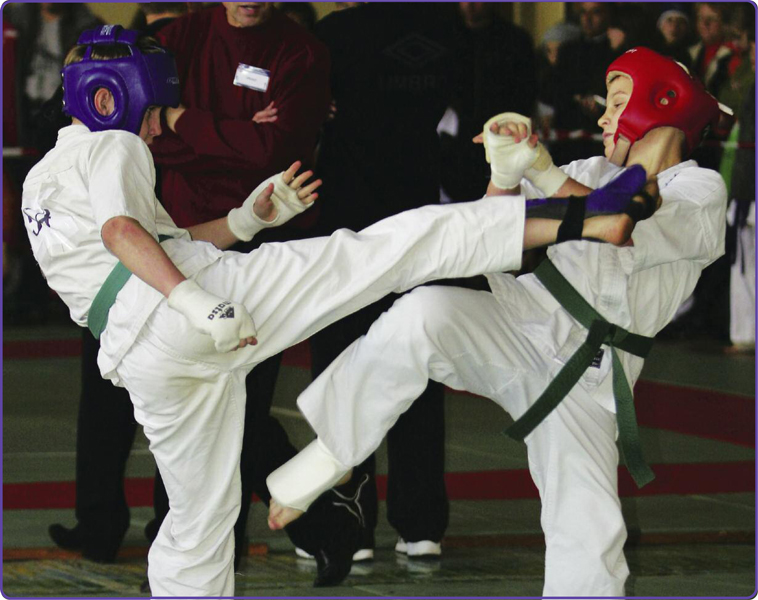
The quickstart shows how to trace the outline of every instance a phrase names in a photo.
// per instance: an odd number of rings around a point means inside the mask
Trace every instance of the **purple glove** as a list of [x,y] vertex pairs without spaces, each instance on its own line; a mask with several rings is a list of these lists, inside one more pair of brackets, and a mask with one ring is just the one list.
[[[647,177],[646,173],[643,167],[639,165],[633,165],[605,186],[590,193],[586,198],[585,211],[585,217],[607,214],[615,214],[622,213],[629,214],[635,221],[647,218],[655,212],[655,202],[652,197],[643,190]],[[644,205],[637,202],[631,202],[632,198],[637,195],[642,196],[645,201]],[[637,217],[634,213],[638,213],[642,216]]]

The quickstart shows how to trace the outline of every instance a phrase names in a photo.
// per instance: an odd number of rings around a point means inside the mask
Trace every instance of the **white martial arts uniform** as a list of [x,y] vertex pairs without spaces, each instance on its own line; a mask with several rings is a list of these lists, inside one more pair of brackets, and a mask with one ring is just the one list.
[[[528,409],[586,337],[588,332],[567,313],[532,274],[517,278],[497,273],[488,277],[493,293],[446,287],[421,287],[402,298],[332,364],[299,398],[298,405],[327,448],[346,466],[357,465],[374,450],[397,418],[426,387],[428,378],[493,399],[516,419]],[[626,534],[617,491],[618,458],[609,351],[605,351],[599,367],[590,367],[568,396],[526,439],[530,471],[542,498],[541,524],[547,541],[544,595],[548,596],[623,595],[628,569],[622,552]],[[717,172],[699,168],[692,160],[669,169],[657,176],[663,204],[653,217],[636,224],[633,248],[583,241],[569,242],[549,248],[549,257],[565,277],[605,319],[635,333],[653,337],[673,316],[679,304],[691,294],[702,269],[724,252],[726,192]],[[600,157],[570,164],[563,169],[576,180],[595,189],[607,183],[621,170]],[[643,360],[619,351],[628,380],[632,386],[641,371]],[[536,189],[524,182],[529,197],[537,196]]]
[[745,347],[754,346],[755,342],[755,229],[755,203],[751,203],[745,224],[736,223],[736,202],[732,202],[729,213],[729,224],[737,227],[736,252],[736,262],[731,266],[730,289],[730,340],[732,344]]
[[100,235],[102,225],[115,216],[134,217],[156,240],[161,233],[176,237],[161,244],[180,270],[210,293],[244,304],[256,322],[258,345],[219,355],[210,337],[193,329],[185,317],[169,307],[163,296],[134,275],[127,281],[110,310],[98,360],[103,376],[129,389],[137,420],[143,427],[169,493],[170,510],[149,553],[149,577],[154,596],[230,596],[234,593],[232,529],[240,506],[239,462],[245,407],[245,376],[257,363],[306,338],[327,325],[391,292],[400,292],[431,280],[520,267],[525,213],[523,197],[492,198],[453,207],[428,206],[387,219],[359,233],[341,230],[330,237],[266,245],[249,254],[222,252],[206,242],[192,242],[187,231],[176,228],[154,196],[155,171],[149,149],[137,135],[118,131],[92,133],[80,124],[61,129],[56,147],[33,168],[24,184],[23,207],[33,251],[50,285],[69,307],[73,321],[84,327],[92,300],[117,260],[104,247]]

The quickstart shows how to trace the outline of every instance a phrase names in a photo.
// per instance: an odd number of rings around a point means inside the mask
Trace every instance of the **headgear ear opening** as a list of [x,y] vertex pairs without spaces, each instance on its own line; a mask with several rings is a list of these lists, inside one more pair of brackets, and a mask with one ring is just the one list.
[[[149,106],[178,106],[180,99],[179,80],[173,56],[164,49],[156,47],[157,52],[145,53],[138,46],[139,32],[108,24],[100,28],[83,32],[78,42],[88,46],[81,61],[67,65],[62,71],[64,94],[64,111],[77,118],[92,131],[117,129],[139,134],[145,112]],[[125,44],[130,52],[128,56],[110,59],[92,59],[92,51],[95,45]],[[107,88],[113,95],[115,108],[111,115],[103,116],[97,110],[94,104],[94,94],[99,87]]]

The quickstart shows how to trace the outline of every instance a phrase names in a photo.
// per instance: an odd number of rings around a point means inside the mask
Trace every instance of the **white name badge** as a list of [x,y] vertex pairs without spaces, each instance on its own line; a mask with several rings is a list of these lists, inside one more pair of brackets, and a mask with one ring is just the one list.
[[265,93],[267,89],[270,77],[270,71],[265,69],[258,68],[240,63],[237,69],[233,83],[238,86],[244,87]]

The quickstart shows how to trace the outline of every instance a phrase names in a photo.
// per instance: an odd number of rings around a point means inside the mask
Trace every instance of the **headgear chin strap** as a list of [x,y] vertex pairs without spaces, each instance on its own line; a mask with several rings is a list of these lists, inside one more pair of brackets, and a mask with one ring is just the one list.
[[647,48],[639,47],[627,51],[612,63],[606,71],[606,82],[611,73],[621,73],[631,78],[633,84],[631,96],[618,122],[618,127],[614,137],[615,147],[611,160],[614,164],[623,165],[632,145],[654,128],[668,126],[681,130],[685,134],[686,154],[691,153],[707,132],[708,127],[717,124],[721,111],[731,115],[731,110],[721,104],[706,91],[702,83],[692,77],[682,65]]
[[[105,25],[100,28],[86,31],[81,34],[77,44],[88,45],[82,61],[65,66],[62,71],[65,112],[78,119],[92,131],[116,129],[139,134],[145,111],[151,106],[178,106],[180,101],[179,79],[173,56],[166,50],[156,46],[159,51],[154,53],[143,53],[136,44],[141,32],[125,29],[117,25]],[[91,59],[94,45],[109,45],[117,43],[127,45],[131,53],[128,57],[106,60]],[[94,103],[94,95],[98,88],[107,88],[114,97],[115,108],[112,114],[105,116],[98,112]]]

